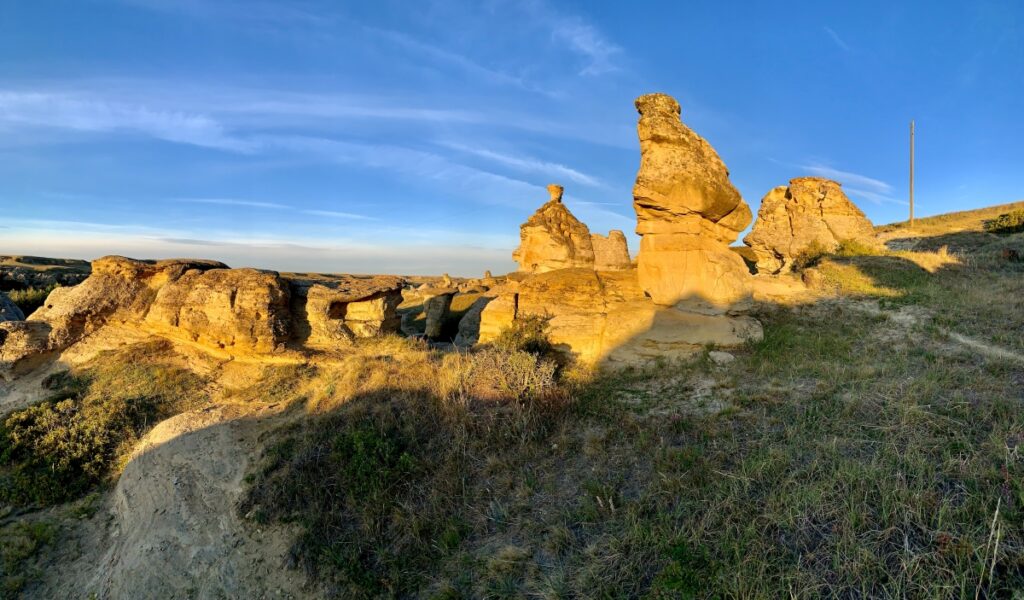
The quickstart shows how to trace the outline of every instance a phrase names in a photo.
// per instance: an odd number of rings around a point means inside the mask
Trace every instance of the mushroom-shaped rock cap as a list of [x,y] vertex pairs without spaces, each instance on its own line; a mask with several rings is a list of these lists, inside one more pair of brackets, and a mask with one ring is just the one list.
[[681,108],[679,104],[673,97],[663,93],[653,93],[640,96],[635,101],[635,106],[639,113],[646,116],[654,115],[659,113],[679,116],[681,113]]
[[564,190],[563,186],[556,184],[550,184],[546,187],[550,195],[550,202],[561,202]]

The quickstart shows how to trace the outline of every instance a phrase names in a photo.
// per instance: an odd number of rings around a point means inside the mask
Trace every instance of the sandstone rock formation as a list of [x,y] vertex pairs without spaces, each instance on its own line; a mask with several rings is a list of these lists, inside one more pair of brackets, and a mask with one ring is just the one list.
[[775,274],[790,271],[793,258],[816,243],[828,249],[835,249],[841,241],[854,240],[870,244],[877,244],[873,224],[844,194],[838,182],[818,177],[802,177],[790,180],[789,186],[780,186],[773,189],[763,198],[753,230],[742,241],[754,251],[759,273]]
[[9,321],[22,321],[25,317],[21,309],[2,292],[0,292],[0,322]]
[[448,315],[452,300],[458,290],[451,288],[437,288],[423,291],[423,311],[426,322],[424,332],[424,336],[429,339],[436,339],[440,337],[445,320]]
[[690,356],[708,344],[737,345],[764,335],[760,323],[751,317],[698,314],[656,305],[645,295],[632,271],[605,272],[576,268],[534,275],[512,286],[484,306],[479,331],[479,342],[484,343],[495,340],[503,329],[524,316],[535,315],[548,317],[548,337],[556,347],[584,362],[599,362],[633,364],[658,357],[671,358]]
[[637,233],[642,236],[638,259],[639,286],[659,305],[673,305],[682,300],[696,308],[718,310],[730,307],[749,296],[750,275],[741,258],[727,248],[751,221],[750,209],[730,181],[728,171],[711,145],[680,121],[680,105],[666,94],[650,94],[639,97],[635,103],[640,116],[638,127],[641,151],[641,162],[634,189],[634,207],[638,218]]
[[345,276],[315,281],[309,280],[291,280],[293,329],[300,335],[299,341],[318,347],[330,347],[356,338],[371,337],[399,331],[400,318],[396,310],[402,299],[402,290],[406,282],[401,277],[383,276],[368,278]]
[[632,265],[625,235],[621,230],[611,230],[607,237],[596,233],[591,234],[592,245],[594,252],[594,269],[600,271],[610,271],[631,269]]
[[141,322],[161,287],[178,279],[187,272],[228,268],[224,264],[212,261],[179,260],[141,261],[115,256],[109,256],[93,261],[91,277],[77,286],[56,288],[49,296],[43,306],[33,313],[29,320],[46,323],[50,326],[49,343],[50,350],[61,350],[91,332],[109,322]]
[[91,276],[78,286],[55,288],[42,307],[25,321],[0,322],[0,376],[61,351],[103,326],[112,325],[197,344],[210,350],[228,352],[232,355],[261,354],[283,351],[289,342],[329,348],[354,337],[365,337],[398,330],[399,320],[396,310],[405,281],[397,277],[364,278],[337,276],[289,279],[275,272],[250,269],[233,269],[214,261],[184,260],[142,261],[113,256],[94,261]]
[[216,349],[246,352],[267,353],[282,349],[289,333],[289,292],[286,282],[275,272],[246,269],[217,268],[208,270],[191,269],[159,289],[144,321],[145,325],[168,336],[182,338]]
[[521,245],[513,252],[513,258],[519,265],[519,271],[530,273],[540,273],[560,269],[576,267],[586,267],[593,268],[595,256],[589,229],[574,216],[562,203],[563,186],[553,184],[548,186],[550,197],[549,201],[540,207],[520,228]]
[[479,340],[482,314],[487,305],[496,297],[496,294],[487,292],[477,298],[459,321],[458,332],[454,341],[457,346],[468,347],[476,344]]

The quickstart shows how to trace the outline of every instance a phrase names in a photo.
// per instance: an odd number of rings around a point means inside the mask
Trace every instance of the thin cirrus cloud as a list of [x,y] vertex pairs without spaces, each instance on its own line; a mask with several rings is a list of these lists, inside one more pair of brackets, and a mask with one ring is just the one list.
[[852,48],[831,28],[827,26],[823,26],[823,29],[833,42],[841,49],[846,52],[851,52]]
[[476,156],[525,172],[538,173],[560,178],[564,178],[570,181],[593,187],[600,187],[604,184],[596,178],[564,165],[525,156],[517,156],[496,152],[488,149],[451,142],[440,142],[441,146],[464,153]]
[[0,91],[0,124],[9,128],[26,127],[67,129],[82,132],[136,132],[167,141],[240,152],[250,152],[254,150],[250,142],[228,135],[221,123],[205,115],[179,111],[156,109],[141,105],[133,105],[84,96],[61,93],[40,92]]
[[824,177],[838,181],[845,186],[845,191],[850,195],[864,199],[876,204],[905,204],[907,203],[892,196],[893,190],[891,185],[881,180],[867,176],[822,165],[811,164],[809,165],[801,165],[801,168],[817,176]]
[[240,199],[218,198],[178,198],[178,202],[232,206],[239,206],[279,210],[288,210],[307,215],[353,220],[379,220],[375,217],[348,212],[314,209],[301,209],[297,207],[280,203]]

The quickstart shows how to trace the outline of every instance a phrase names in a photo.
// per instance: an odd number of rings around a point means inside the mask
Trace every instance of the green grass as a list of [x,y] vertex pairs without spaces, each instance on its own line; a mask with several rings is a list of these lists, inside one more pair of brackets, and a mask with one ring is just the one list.
[[[513,393],[480,395],[472,385],[451,384],[476,409],[456,410],[436,393],[377,388],[288,433],[256,478],[248,507],[266,520],[296,521],[305,532],[297,550],[318,577],[349,597],[518,598],[1007,597],[1024,588],[1024,385],[1019,365],[992,360],[952,343],[943,331],[954,331],[1006,348],[1021,349],[1024,279],[994,262],[968,257],[960,263],[848,246],[817,263],[837,287],[838,297],[802,307],[762,309],[765,338],[736,352],[737,361],[722,369],[701,358],[585,378],[562,374],[569,403],[553,413],[508,401]],[[520,348],[539,331],[509,332],[510,348]],[[700,410],[710,398],[719,410]]]
[[44,288],[29,288],[22,290],[13,290],[7,293],[8,297],[20,308],[26,317],[30,315],[37,309],[43,305],[50,292],[59,286],[55,284]]
[[164,344],[138,346],[102,354],[91,368],[48,378],[45,383],[52,393],[48,400],[6,416],[0,428],[0,503],[15,506],[43,506],[67,502],[88,493],[118,471],[122,462],[143,434],[159,421],[203,402],[205,395],[200,390],[201,380],[189,371],[166,363],[161,357],[169,348]]
[[43,548],[53,543],[56,536],[56,526],[48,520],[32,520],[30,521],[21,521],[0,526],[0,598],[11,599],[21,597],[21,593],[25,585],[37,577],[39,569],[32,561]]

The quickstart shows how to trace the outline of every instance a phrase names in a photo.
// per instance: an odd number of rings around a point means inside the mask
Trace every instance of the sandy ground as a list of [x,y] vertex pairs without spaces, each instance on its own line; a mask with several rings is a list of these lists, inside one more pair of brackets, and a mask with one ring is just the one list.
[[260,456],[262,434],[285,420],[281,407],[222,404],[172,417],[156,426],[139,445],[112,492],[96,515],[78,525],[62,555],[54,558],[59,568],[48,570],[41,585],[32,589],[29,598],[304,598],[319,597],[315,590],[305,588],[306,576],[290,567],[289,551],[293,533],[280,528],[259,528],[239,518],[236,508],[252,458]]

